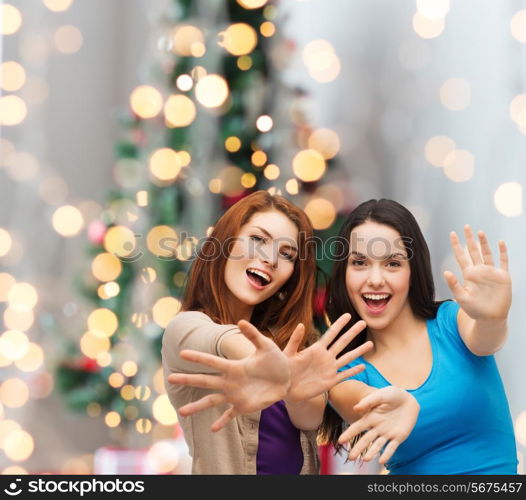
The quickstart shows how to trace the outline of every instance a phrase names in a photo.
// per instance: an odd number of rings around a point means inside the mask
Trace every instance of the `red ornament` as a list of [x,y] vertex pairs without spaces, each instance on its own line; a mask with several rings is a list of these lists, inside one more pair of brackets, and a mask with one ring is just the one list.
[[323,315],[325,309],[326,299],[326,290],[325,288],[321,288],[315,291],[313,308],[316,315]]
[[227,209],[233,205],[238,201],[247,196],[250,192],[246,190],[237,195],[231,196],[224,195],[222,201],[223,209]]
[[94,359],[86,357],[85,357],[79,361],[79,367],[83,370],[91,373],[95,373],[100,371],[100,366]]

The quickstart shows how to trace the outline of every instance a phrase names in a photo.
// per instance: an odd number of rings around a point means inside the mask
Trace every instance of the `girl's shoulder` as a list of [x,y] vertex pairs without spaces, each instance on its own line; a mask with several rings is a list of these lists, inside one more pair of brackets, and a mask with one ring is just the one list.
[[457,318],[458,312],[460,308],[459,304],[453,300],[449,299],[443,301],[439,303],[436,316],[436,320],[439,326],[448,328],[449,329],[453,328],[456,329],[457,325]]
[[210,316],[203,312],[198,310],[189,310],[185,311],[181,311],[174,316],[170,321],[167,328],[171,329],[176,328],[187,325],[193,325],[201,323],[214,323]]

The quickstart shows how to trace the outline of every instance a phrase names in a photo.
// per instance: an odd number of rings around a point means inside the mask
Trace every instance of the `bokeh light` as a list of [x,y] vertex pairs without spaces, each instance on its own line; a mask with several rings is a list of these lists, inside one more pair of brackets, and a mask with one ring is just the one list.
[[168,148],[162,148],[153,152],[149,159],[149,168],[152,175],[157,179],[161,181],[174,181],[181,171],[180,157],[175,150]]
[[69,9],[73,2],[73,0],[43,0],[44,5],[50,10],[54,12],[61,12],[65,11]]
[[424,17],[431,20],[442,19],[447,15],[450,9],[450,0],[417,0],[416,5],[418,13]]
[[178,95],[172,95],[168,98],[164,107],[164,113],[167,125],[173,128],[178,127],[185,127],[191,124],[194,120],[196,116],[196,108],[194,102],[187,96],[180,94]]
[[8,293],[8,299],[9,307],[19,312],[27,312],[34,308],[38,301],[38,294],[34,286],[28,283],[22,282],[21,283],[17,283],[11,286]]
[[148,250],[154,255],[158,257],[165,257],[167,258],[174,257],[174,249],[176,248],[178,241],[178,237],[176,232],[172,227],[164,225],[156,226],[149,231],[146,240]]
[[154,87],[146,85],[140,85],[134,89],[130,95],[130,105],[133,111],[140,117],[146,119],[155,117],[159,114],[163,107],[163,99],[161,93]]
[[29,398],[29,390],[26,382],[18,378],[11,378],[4,381],[0,386],[0,402],[7,407],[12,408],[19,408],[25,405]]
[[13,461],[23,461],[28,459],[34,451],[34,442],[32,436],[27,432],[23,430],[15,430],[7,435],[4,440],[4,451],[8,458]]
[[118,257],[127,257],[136,249],[136,239],[133,231],[127,227],[123,226],[113,226],[108,229],[104,236],[103,245],[106,250]]
[[434,136],[429,139],[426,144],[424,150],[426,160],[432,165],[438,167],[443,167],[446,156],[450,153],[455,150],[456,146],[455,142],[450,137],[444,136]]
[[114,312],[106,308],[98,308],[90,313],[87,320],[88,330],[94,335],[98,337],[110,337],[115,333],[118,327],[118,317]]
[[14,6],[8,3],[0,4],[0,35],[10,35],[16,33],[19,29],[22,23],[22,16],[19,10]]
[[25,102],[20,97],[13,95],[0,96],[0,126],[12,126],[20,124],[25,118],[27,114],[27,108]]
[[310,220],[315,230],[321,230],[329,228],[335,220],[336,216],[336,211],[334,205],[328,200],[321,198],[316,198],[309,201],[304,210]]
[[508,182],[499,186],[495,192],[494,197],[494,203],[497,210],[503,215],[509,217],[513,217],[522,215],[523,211],[522,201],[523,197],[523,188],[521,184],[517,182]]
[[443,105],[450,110],[463,110],[469,106],[471,99],[471,86],[469,82],[464,79],[456,78],[452,78],[447,80],[446,80],[440,89],[440,98]]
[[104,282],[113,281],[119,276],[122,270],[122,265],[119,259],[110,253],[104,252],[106,253],[101,253],[96,256],[93,261],[91,267],[93,275],[100,281]]
[[171,319],[180,311],[181,306],[181,302],[177,299],[173,297],[162,297],[156,301],[152,309],[152,315],[154,320],[157,324],[163,328],[166,328]]
[[474,174],[475,165],[474,164],[474,155],[470,152],[466,150],[459,150],[455,149],[446,155],[444,159],[444,165],[443,170],[446,176],[451,180],[455,182],[464,182],[472,178]]
[[323,129],[318,129],[311,133],[308,139],[308,148],[318,151],[324,159],[330,159],[335,157],[340,152],[340,140],[338,134],[332,130],[327,128],[321,128]]
[[108,337],[103,337],[95,334],[89,331],[82,335],[80,342],[80,347],[83,354],[88,357],[92,359],[96,359],[99,354],[106,352],[110,349],[110,341]]
[[435,38],[441,35],[445,27],[444,18],[429,19],[418,12],[413,16],[413,27],[416,33],[422,38],[426,39],[430,39]]
[[2,257],[8,254],[12,247],[13,241],[9,232],[3,228],[0,227],[0,257]]
[[175,27],[171,34],[173,47],[173,51],[178,54],[184,56],[200,57],[204,55],[206,48],[204,42],[204,36],[201,30],[195,26],[191,25],[180,25]]
[[77,27],[70,25],[58,27],[53,36],[55,46],[60,53],[67,54],[73,54],[79,51],[83,44],[83,37],[81,31]]
[[23,86],[26,81],[26,74],[25,70],[22,65],[17,62],[13,61],[6,61],[0,65],[0,88],[9,92],[19,90]]
[[219,36],[223,39],[218,43],[233,55],[240,56],[248,54],[252,52],[256,46],[258,41],[257,33],[252,26],[245,23],[234,23],[227,28],[224,32],[219,33]]
[[522,10],[515,13],[512,17],[510,24],[511,33],[513,37],[517,40],[522,43],[526,43],[526,10]]
[[77,208],[70,205],[66,205],[58,208],[53,214],[52,221],[53,227],[57,233],[64,237],[72,237],[77,235],[82,229],[84,225],[84,220],[81,212]]
[[326,163],[322,155],[318,151],[311,149],[306,149],[297,153],[293,159],[293,170],[295,175],[301,180],[305,182],[311,182],[319,180],[325,172],[326,168]]
[[229,90],[227,82],[221,75],[211,74],[205,76],[199,80],[195,87],[196,97],[199,102],[204,106],[210,108],[216,108],[221,106],[226,100],[229,94]]
[[341,64],[339,59],[335,52],[334,47],[326,40],[319,39],[309,42],[304,48],[302,53],[303,61],[307,68],[312,78],[318,82],[323,83],[327,83],[332,81],[339,75],[341,68]]
[[167,394],[160,394],[155,400],[152,406],[152,412],[155,419],[161,424],[169,426],[174,425],[178,423],[178,418],[176,413],[171,403],[170,402]]

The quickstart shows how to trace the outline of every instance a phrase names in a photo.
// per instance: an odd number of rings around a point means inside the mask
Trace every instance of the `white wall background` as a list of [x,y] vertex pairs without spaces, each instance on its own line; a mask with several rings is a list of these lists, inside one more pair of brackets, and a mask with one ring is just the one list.
[[[526,290],[526,263],[525,216],[506,217],[496,209],[493,196],[500,184],[511,182],[526,183],[526,138],[510,118],[509,106],[514,97],[526,91],[526,46],[512,37],[510,26],[511,17],[526,5],[517,1],[465,0],[452,2],[442,34],[436,38],[424,39],[414,31],[412,20],[417,8],[414,0],[307,0],[283,2],[286,35],[297,43],[297,51],[284,77],[288,83],[306,88],[311,95],[310,116],[314,126],[333,128],[341,137],[339,182],[348,185],[354,196],[354,204],[376,197],[393,198],[410,208],[420,222],[431,251],[438,298],[451,297],[441,272],[448,269],[461,274],[450,250],[448,234],[453,230],[463,236],[463,224],[486,231],[494,252],[498,252],[497,240],[502,239],[507,243],[513,284],[513,303],[510,315],[510,335],[507,343],[497,356],[514,420],[526,410],[525,369],[526,339],[524,335]],[[466,182],[453,182],[438,168],[425,161],[424,148],[431,136],[451,136],[458,148],[470,151],[475,157],[474,176]],[[319,83],[313,80],[302,60],[301,50],[309,41],[323,38],[332,44],[341,62],[341,74],[331,83]],[[440,88],[449,78],[462,78],[470,83],[471,103],[463,110],[451,111],[441,103]],[[518,448],[521,461],[526,448],[523,428]],[[341,470],[352,470],[348,464]]]

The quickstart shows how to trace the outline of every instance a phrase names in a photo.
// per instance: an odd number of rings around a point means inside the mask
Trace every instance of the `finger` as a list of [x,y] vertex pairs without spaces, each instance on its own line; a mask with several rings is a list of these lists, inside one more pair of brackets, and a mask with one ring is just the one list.
[[464,227],[464,232],[466,237],[466,241],[469,254],[472,260],[473,264],[478,265],[482,264],[483,260],[479,249],[476,242],[473,231],[470,226],[466,224]]
[[453,251],[456,259],[462,271],[470,265],[468,257],[467,257],[463,247],[462,247],[458,238],[455,232],[450,232],[450,240]]
[[364,462],[365,461],[369,461],[375,458],[377,454],[381,452],[382,449],[387,442],[387,438],[383,437],[384,436],[379,436],[370,446],[369,448],[363,457]]
[[378,432],[375,430],[370,430],[363,435],[351,448],[349,454],[349,460],[356,460],[374,441],[378,436]]
[[481,247],[482,256],[484,264],[494,266],[494,263],[490,247],[488,241],[487,237],[483,231],[478,231],[478,235]]
[[372,349],[374,345],[372,341],[368,341],[363,344],[352,350],[344,354],[339,358],[337,360],[337,368],[340,368],[362,356],[368,352]]
[[336,383],[338,383],[348,378],[352,377],[365,370],[365,368],[366,368],[364,364],[360,364],[352,367],[343,371],[338,373],[336,381]]
[[363,413],[368,411],[382,403],[384,403],[386,398],[384,391],[378,389],[363,398],[353,407],[353,411],[360,413]]
[[284,354],[288,356],[292,356],[297,352],[305,334],[305,327],[301,322],[295,329],[291,335],[287,344],[283,350]]
[[335,355],[336,355],[342,351],[357,335],[363,331],[366,326],[366,321],[360,320],[339,338],[334,343],[328,350]]
[[340,436],[338,440],[338,444],[344,444],[352,440],[353,437],[358,435],[368,429],[369,425],[367,417],[362,417],[349,426]]
[[266,337],[253,325],[249,322],[245,320],[240,320],[237,324],[239,328],[246,338],[251,341],[254,346],[258,349],[264,349],[265,347],[269,348],[269,343],[275,345],[271,340]]
[[231,408],[227,410],[221,415],[221,417],[214,422],[211,427],[212,432],[216,432],[223,428],[224,427],[237,416],[237,414],[233,408]]
[[342,328],[350,321],[351,317],[351,313],[345,313],[339,317],[328,329],[322,336],[319,342],[327,347],[336,337]]
[[463,295],[464,291],[463,287],[460,284],[453,273],[449,271],[445,271],[443,274],[447,284],[454,296],[457,300]]
[[222,394],[216,394],[210,394],[194,402],[192,402],[183,406],[179,409],[180,416],[188,416],[207,409],[227,402],[226,397]]
[[224,381],[222,377],[215,375],[193,374],[174,373],[168,376],[168,380],[171,384],[182,385],[217,390],[222,390]]
[[506,271],[508,271],[508,257],[507,248],[505,242],[501,240],[499,243],[500,266],[500,268]]
[[232,361],[211,354],[193,350],[184,350],[180,352],[181,358],[191,362],[200,364],[209,367],[218,371],[223,372],[227,370]]
[[394,439],[388,443],[379,459],[379,463],[383,465],[384,464],[390,459],[395,452],[400,443],[400,442]]

